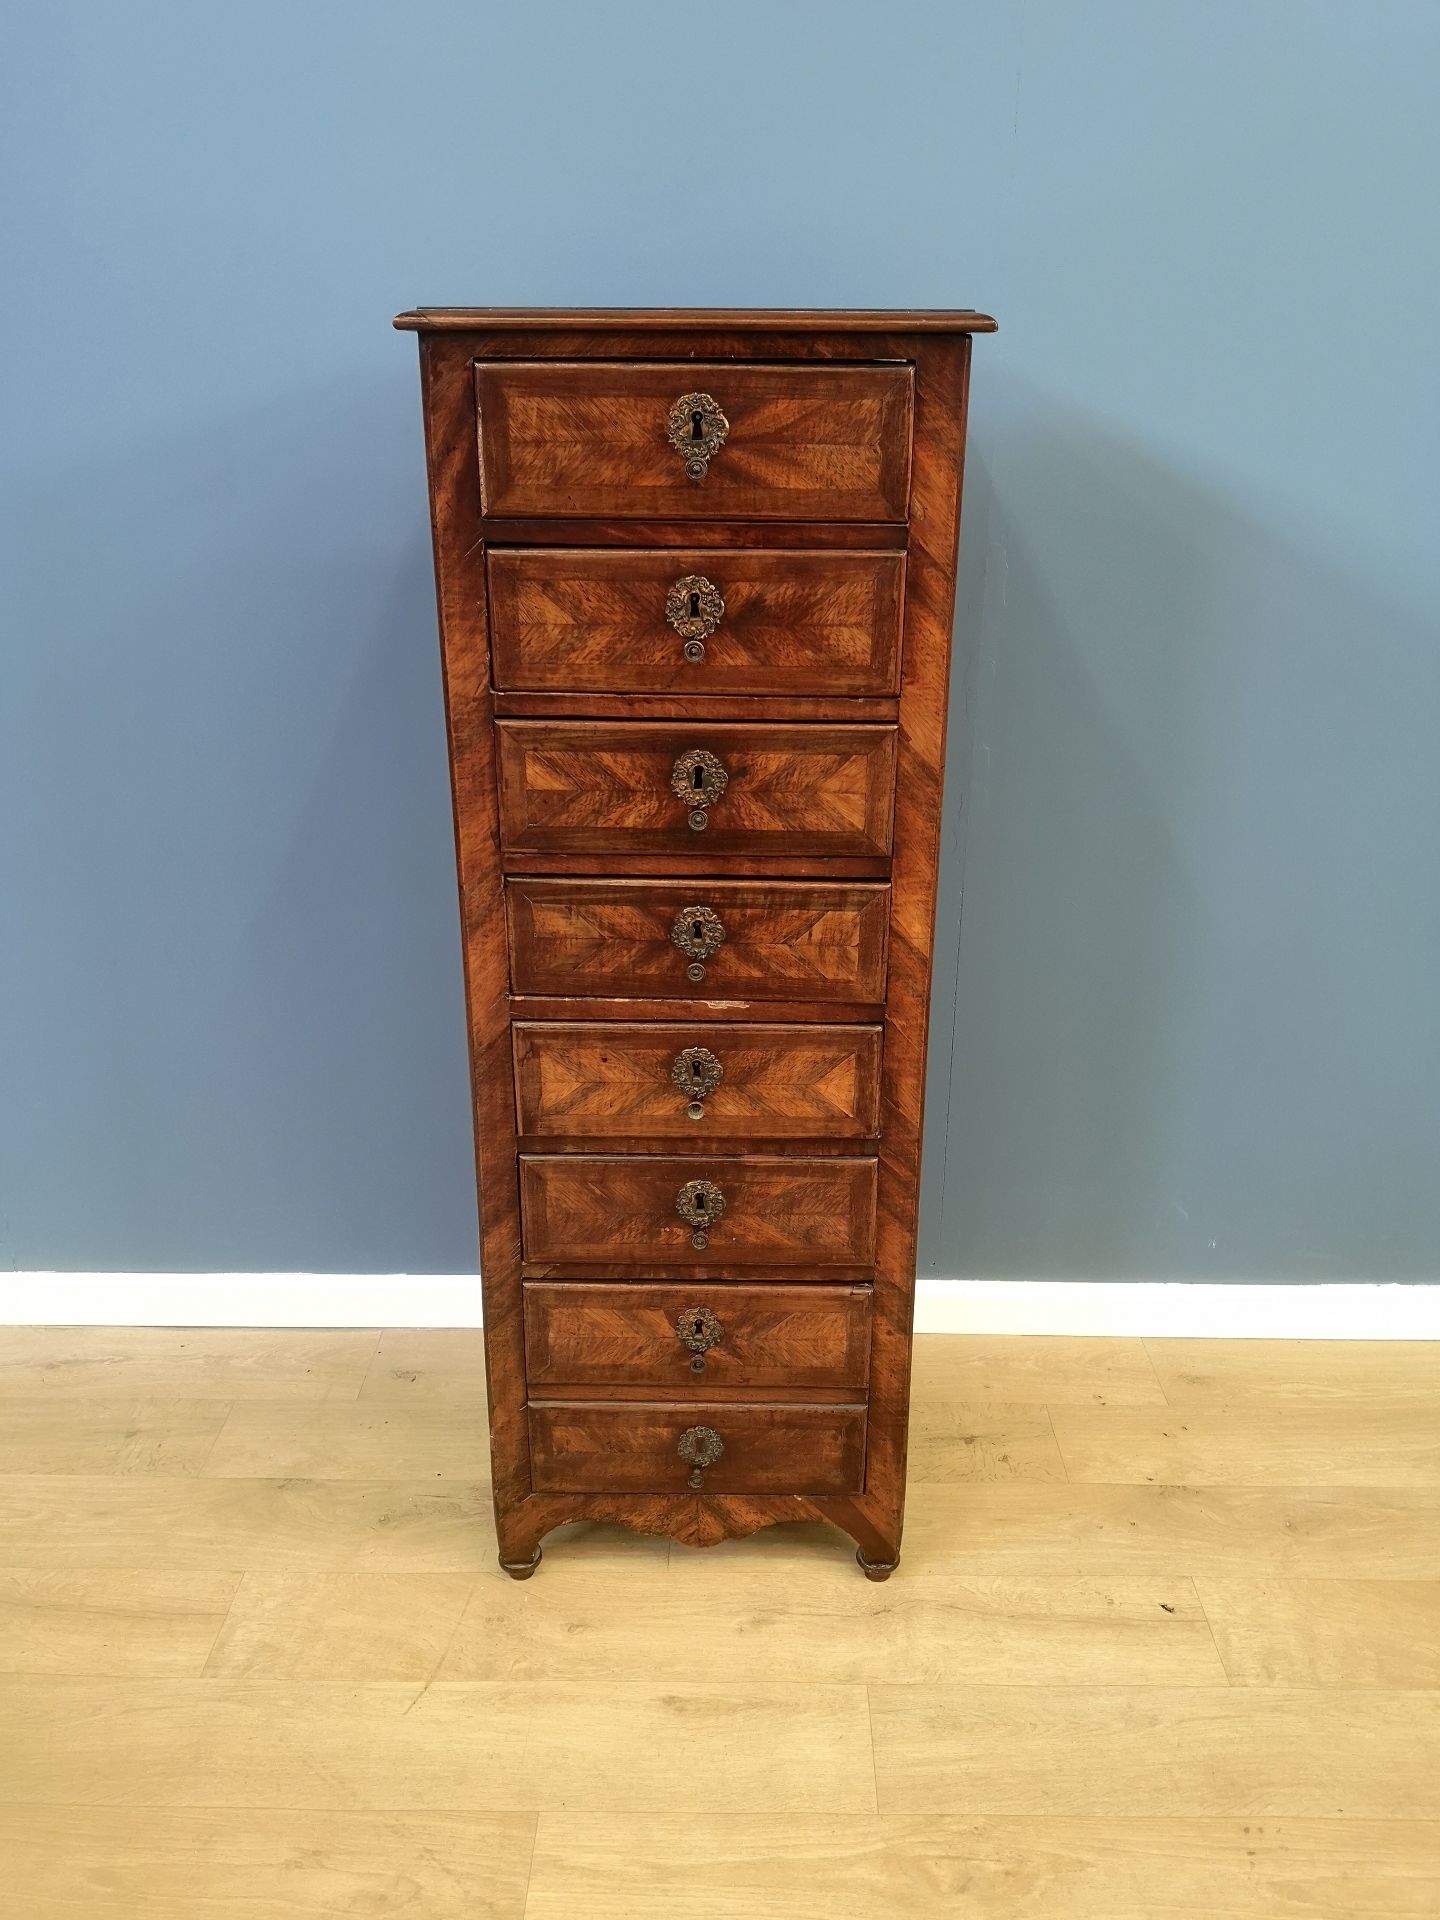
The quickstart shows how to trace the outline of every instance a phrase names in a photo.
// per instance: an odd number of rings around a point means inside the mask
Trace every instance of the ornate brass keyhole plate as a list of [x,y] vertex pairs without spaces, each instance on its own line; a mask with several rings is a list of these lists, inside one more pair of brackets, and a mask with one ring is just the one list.
[[701,391],[682,394],[672,405],[667,421],[667,440],[684,462],[688,478],[697,483],[705,478],[709,463],[723,444],[729,432],[728,419],[712,396]]
[[689,1101],[687,1111],[690,1119],[699,1120],[704,1118],[703,1100],[720,1085],[724,1070],[717,1056],[704,1047],[687,1047],[678,1054],[671,1069],[671,1079]]
[[716,1315],[709,1308],[697,1306],[683,1310],[677,1318],[675,1325],[676,1335],[682,1346],[699,1359],[712,1347],[718,1344],[723,1336],[723,1329]]
[[686,575],[676,580],[668,591],[665,606],[665,619],[684,641],[701,644],[718,629],[725,611],[725,603],[719,591],[707,577],[696,575]]
[[694,962],[710,959],[726,939],[725,929],[717,913],[707,905],[685,906],[677,915],[670,930],[670,940]]
[[689,806],[688,823],[693,830],[704,830],[709,824],[708,808],[721,799],[729,783],[729,775],[723,764],[711,751],[701,748],[692,748],[678,757],[673,766],[671,780],[672,792]]
[[681,1461],[693,1469],[689,1477],[689,1485],[698,1491],[703,1485],[704,1471],[715,1464],[724,1453],[724,1443],[718,1433],[709,1427],[697,1426],[684,1430],[677,1440],[677,1453]]
[[672,769],[671,788],[677,797],[692,807],[707,807],[719,801],[728,786],[729,774],[716,755],[704,748],[691,748],[677,758]]
[[713,1182],[701,1179],[687,1182],[678,1190],[675,1203],[677,1212],[692,1228],[692,1246],[701,1251],[709,1245],[708,1232],[725,1212],[726,1201],[721,1191]]

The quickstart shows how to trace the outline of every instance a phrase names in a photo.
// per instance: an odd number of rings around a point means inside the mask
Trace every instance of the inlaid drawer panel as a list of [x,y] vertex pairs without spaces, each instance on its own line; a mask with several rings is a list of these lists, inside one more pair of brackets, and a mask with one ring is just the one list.
[[736,550],[574,550],[543,548],[492,549],[488,558],[490,625],[495,684],[501,689],[647,693],[884,695],[898,690],[904,557],[897,553]]
[[698,1483],[705,1493],[855,1493],[863,1488],[866,1415],[863,1405],[738,1405],[734,1402],[673,1404],[532,1400],[529,1406],[532,1484],[537,1491],[682,1493]]
[[730,1390],[789,1388],[863,1394],[868,1377],[871,1294],[869,1287],[756,1285],[531,1282],[524,1287],[527,1374],[531,1389],[618,1386],[683,1389],[693,1394]]
[[907,517],[914,379],[910,367],[557,361],[476,364],[482,508],[491,515],[897,522]]
[[753,1139],[861,1139],[875,1136],[879,1122],[879,1083],[882,1031],[879,1027],[721,1023],[649,1026],[617,1023],[520,1022],[513,1029],[519,1133],[530,1136],[683,1138],[700,1144],[714,1135],[740,1135]]
[[707,876],[682,881],[515,878],[505,884],[513,990],[521,995],[654,997],[692,1000],[716,997],[787,1001],[836,1000],[878,1004],[884,999],[889,905],[889,885],[731,881]]
[[510,720],[498,722],[501,843],[510,852],[592,854],[680,852],[722,855],[885,856],[890,849],[896,729],[888,726],[795,726],[569,722]]
[[868,1266],[874,1255],[877,1162],[872,1158],[569,1155],[519,1157],[523,1252],[530,1263],[682,1267],[713,1271],[729,1266]]

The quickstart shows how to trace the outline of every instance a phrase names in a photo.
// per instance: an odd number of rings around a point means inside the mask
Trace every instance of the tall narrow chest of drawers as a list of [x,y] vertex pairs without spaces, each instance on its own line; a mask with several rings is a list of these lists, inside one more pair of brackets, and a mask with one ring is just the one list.
[[517,1578],[534,1571],[547,1530],[591,1517],[704,1545],[787,1520],[826,1520],[849,1532],[867,1575],[881,1580],[898,1562],[904,1494],[922,1108],[969,348],[994,323],[979,313],[425,310],[395,322],[418,333],[455,808],[475,1116],[494,1493],[501,1564]]

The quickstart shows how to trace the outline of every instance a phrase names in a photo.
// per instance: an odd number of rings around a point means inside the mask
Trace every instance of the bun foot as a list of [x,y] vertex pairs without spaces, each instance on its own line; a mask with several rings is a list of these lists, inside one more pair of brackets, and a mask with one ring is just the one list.
[[861,1550],[857,1548],[855,1556],[856,1562],[868,1579],[874,1582],[882,1582],[888,1579],[898,1566],[899,1562],[898,1554],[894,1560],[887,1562],[871,1562],[866,1560]]
[[533,1555],[527,1562],[508,1562],[501,1557],[499,1563],[503,1571],[515,1580],[526,1580],[532,1576],[542,1559],[542,1548],[537,1545]]

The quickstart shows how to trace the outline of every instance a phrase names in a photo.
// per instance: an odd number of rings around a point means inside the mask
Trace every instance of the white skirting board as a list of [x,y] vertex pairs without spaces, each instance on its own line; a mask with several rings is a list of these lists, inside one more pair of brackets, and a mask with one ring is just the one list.
[[[916,1331],[996,1334],[1384,1339],[1440,1339],[1440,1284],[1299,1283],[927,1279],[918,1286]],[[288,1327],[478,1327],[481,1323],[480,1283],[476,1274],[412,1275],[265,1273],[78,1273],[15,1272],[0,1277],[0,1325],[221,1326]]]

